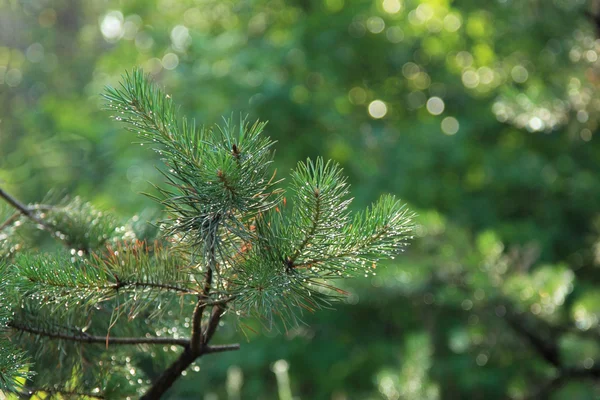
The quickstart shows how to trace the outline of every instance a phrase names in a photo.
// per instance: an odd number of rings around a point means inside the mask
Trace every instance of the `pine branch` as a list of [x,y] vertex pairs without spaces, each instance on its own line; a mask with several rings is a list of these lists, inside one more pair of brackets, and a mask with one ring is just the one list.
[[198,295],[190,278],[191,270],[180,265],[185,262],[156,244],[151,250],[142,241],[125,246],[117,246],[114,251],[111,247],[106,255],[93,255],[93,261],[58,255],[36,257],[21,255],[16,258],[10,278],[16,288],[23,293],[23,299],[45,297],[44,304],[59,314],[66,312],[67,308],[62,306],[72,303],[86,305],[98,304],[112,300],[118,300],[118,308],[114,308],[114,321],[120,315],[128,310],[131,317],[152,306],[152,316],[156,316],[168,307],[154,307],[162,301],[172,301],[176,299],[175,295]]
[[302,253],[314,238],[317,231],[321,222],[322,214],[322,203],[319,189],[317,187],[313,193],[316,200],[315,201],[314,209],[310,228],[309,229],[301,243],[297,246],[292,256],[287,258],[286,261],[291,269],[293,268],[297,259]]
[[64,198],[56,206],[49,209],[43,214],[44,220],[57,231],[56,235],[68,248],[78,250],[85,254],[89,254],[95,250],[100,249],[107,243],[109,239],[114,238],[117,234],[116,228],[117,228],[116,220],[109,214],[103,212],[93,207],[91,203],[82,201],[78,196],[73,198]]
[[15,223],[18,215],[22,215],[36,224],[38,228],[49,232],[52,237],[57,239],[70,249],[79,250],[86,254],[99,247],[114,233],[114,220],[101,212],[95,209],[88,203],[84,203],[77,197],[71,200],[63,199],[60,205],[56,206],[41,204],[26,206],[5,191],[0,188],[0,196],[9,204],[18,210],[18,214],[11,216],[0,227],[0,231]]
[[181,255],[164,247],[157,242],[150,246],[145,242],[141,241],[134,241],[133,243],[119,244],[114,247],[109,245],[107,254],[94,255],[95,264],[108,271],[113,278],[114,284],[109,286],[117,290],[124,287],[135,287],[150,288],[176,292],[182,294],[199,294],[190,281],[190,275],[196,271],[191,267],[185,266],[187,262]]
[[60,339],[74,342],[89,343],[89,344],[96,343],[108,345],[136,345],[145,344],[186,346],[190,343],[188,339],[165,338],[159,337],[126,337],[118,338],[106,336],[98,336],[90,335],[84,332],[80,332],[75,334],[71,334],[59,332],[54,332],[21,324],[15,321],[8,323],[8,327],[20,332],[24,332],[53,339]]
[[262,212],[274,207],[279,199],[279,191],[273,188],[277,182],[269,172],[272,161],[272,141],[260,135],[266,124],[260,122],[250,125],[242,117],[238,127],[229,119],[215,129],[196,128],[195,122],[177,118],[171,98],[150,82],[140,69],[124,75],[123,84],[117,89],[108,87],[104,95],[109,110],[116,112],[115,119],[128,125],[128,129],[135,132],[147,144],[160,154],[167,168],[163,173],[170,188],[157,187],[160,196],[150,196],[166,208],[172,218],[161,222],[164,234],[178,239],[189,246],[198,247],[207,236],[216,215],[220,215],[220,223],[223,228],[238,236],[249,236],[245,229],[245,222]]
[[218,233],[218,223],[216,228],[209,233],[210,237],[206,238],[204,242],[208,248],[205,251],[205,259],[207,263],[202,294],[198,296],[198,300],[192,316],[192,333],[190,341],[178,359],[154,382],[152,386],[141,399],[159,399],[173,384],[180,376],[182,372],[186,369],[198,358],[207,353],[235,350],[240,346],[232,345],[215,347],[207,346],[218,326],[222,311],[227,299],[221,300],[221,302],[213,306],[212,312],[204,334],[202,331],[201,323],[203,314],[208,304],[206,300],[209,298],[217,265],[215,243]]

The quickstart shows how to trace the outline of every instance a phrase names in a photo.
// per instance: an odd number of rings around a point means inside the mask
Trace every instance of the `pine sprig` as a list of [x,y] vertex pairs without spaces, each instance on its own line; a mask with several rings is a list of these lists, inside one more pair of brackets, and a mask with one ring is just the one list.
[[34,376],[34,372],[31,369],[32,365],[28,356],[25,352],[19,349],[12,343],[5,338],[0,336],[0,392],[17,393],[23,390],[24,382]]
[[10,300],[13,300],[8,295],[8,291],[13,289],[8,289],[8,282],[5,278],[8,274],[8,266],[0,260],[0,276],[4,278],[0,280],[0,392],[15,393],[20,391],[23,387],[25,381],[33,376],[34,372],[31,369],[31,362],[27,354],[8,339],[9,329],[8,325],[11,319],[12,315]]
[[101,269],[89,264],[83,259],[62,254],[63,255],[20,255],[15,259],[12,284],[24,294],[41,298],[53,299],[54,302],[65,301],[75,298],[82,300],[92,297],[96,300],[95,294],[110,284],[109,275]]
[[71,199],[65,198],[56,205],[42,212],[40,216],[54,231],[56,236],[65,242],[66,246],[75,250],[88,253],[103,246],[108,240],[116,235],[115,229],[117,228],[116,220],[111,215],[99,210],[92,206],[90,202],[84,202],[80,197],[75,197]]
[[38,256],[20,255],[14,261],[12,275],[12,286],[19,289],[22,298],[40,302],[54,313],[68,313],[70,308],[92,309],[98,305],[112,300],[113,323],[120,315],[127,314],[130,319],[147,309],[151,309],[153,317],[166,310],[171,302],[186,294],[197,295],[190,273],[181,266],[182,260],[174,256],[160,246],[150,248],[141,241],[128,246],[120,245],[115,248],[109,247],[107,253],[103,255],[93,254],[91,260],[63,254]]
[[329,306],[334,296],[330,293],[320,291],[316,285],[311,285],[314,276],[310,276],[304,271],[297,271],[290,267],[288,254],[295,248],[289,241],[277,236],[277,231],[270,228],[282,223],[282,216],[277,212],[272,212],[270,216],[258,218],[255,224],[257,239],[252,245],[247,245],[232,269],[227,288],[233,294],[234,300],[233,307],[242,316],[253,316],[266,321],[267,327],[272,327],[277,318],[287,326],[297,324],[302,310],[311,312],[323,307]]
[[180,294],[193,294],[198,295],[194,283],[190,278],[194,270],[186,265],[186,261],[175,253],[157,242],[150,245],[142,241],[137,241],[127,244],[119,243],[115,246],[107,246],[107,252],[101,255],[94,254],[93,263],[112,275],[113,288],[118,291],[123,288],[144,288],[171,291]]
[[314,162],[310,159],[305,163],[301,162],[292,174],[293,208],[292,215],[289,216],[289,227],[286,231],[286,235],[294,244],[294,250],[287,258],[291,268],[296,262],[302,263],[306,260],[323,257],[335,248],[343,233],[342,229],[348,222],[349,218],[348,209],[351,199],[346,199],[348,193],[348,186],[339,166],[331,161],[325,163],[321,157]]
[[303,163],[292,173],[293,203],[291,212],[273,210],[255,221],[256,240],[246,246],[246,251],[242,254],[231,279],[230,289],[236,293],[235,304],[242,314],[263,315],[271,325],[274,316],[280,316],[287,325],[296,321],[294,310],[314,310],[328,305],[343,295],[343,291],[328,283],[327,280],[373,273],[377,261],[383,257],[393,257],[404,250],[414,230],[414,215],[401,203],[392,196],[386,195],[366,210],[351,218],[347,208],[351,200],[347,198],[348,186],[337,165],[319,160]]
[[362,259],[376,261],[381,258],[392,258],[399,253],[403,252],[408,245],[408,241],[412,239],[415,226],[415,214],[392,195],[387,194],[382,196],[379,200],[364,211],[357,213],[352,223],[344,230],[344,235],[349,238],[347,252],[352,253]]
[[[115,119],[128,124],[128,129],[135,132],[146,143],[150,144],[160,155],[167,167],[164,173],[170,188],[158,188],[160,196],[155,198],[171,213],[172,219],[164,222],[165,235],[178,237],[194,246],[203,245],[203,254],[208,255],[209,247],[204,243],[207,238],[215,238],[220,228],[240,234],[244,233],[244,223],[254,215],[274,207],[278,199],[278,191],[272,187],[277,183],[270,171],[273,141],[261,135],[265,123],[249,124],[242,118],[237,126],[230,119],[216,129],[196,128],[195,122],[177,118],[171,97],[149,82],[141,70],[135,70],[130,74],[126,74],[120,88],[108,88],[104,96],[109,110],[116,112]],[[210,244],[221,245],[219,241]]]

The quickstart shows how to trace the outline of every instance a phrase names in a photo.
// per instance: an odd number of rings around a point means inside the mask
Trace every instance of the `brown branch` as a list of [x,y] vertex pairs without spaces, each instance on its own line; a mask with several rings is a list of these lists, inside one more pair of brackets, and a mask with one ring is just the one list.
[[222,315],[223,315],[223,309],[221,305],[216,305],[218,306],[213,307],[212,312],[203,337],[203,341],[204,345],[207,345],[216,331],[217,328]]
[[203,314],[206,307],[206,303],[205,299],[207,299],[209,294],[212,280],[213,272],[211,267],[209,266],[206,271],[204,283],[203,294],[199,298],[193,313],[191,340],[191,347],[194,352],[198,352],[203,342],[202,338],[202,334],[201,323]]
[[78,398],[82,397],[86,397],[96,399],[103,399],[107,398],[101,395],[83,392],[75,391],[62,390],[51,388],[26,388],[20,395],[25,395],[29,398],[35,395],[40,392],[50,394],[50,395],[55,394],[68,397],[66,398],[74,397]]
[[20,202],[1,188],[0,189],[0,197],[2,198],[9,204],[15,208],[23,215],[27,217],[45,229],[51,232],[53,231],[52,227],[47,224],[36,216],[31,209],[26,206]]
[[69,341],[85,343],[94,343],[120,345],[157,344],[155,345],[175,345],[184,347],[189,345],[189,340],[185,339],[150,337],[125,337],[117,338],[113,337],[89,335],[83,332],[75,334],[70,334],[58,332],[52,332],[42,329],[26,326],[13,321],[8,324],[9,327],[15,330],[29,333],[54,339],[61,339]]
[[[189,366],[197,359],[205,354],[235,350],[239,349],[239,345],[235,344],[231,345],[209,346],[209,342],[216,331],[225,306],[227,302],[234,299],[231,297],[213,302],[207,302],[212,286],[213,276],[213,272],[216,268],[215,247],[215,243],[218,227],[211,234],[206,236],[207,243],[209,246],[207,265],[203,285],[202,294],[199,295],[193,314],[191,336],[189,343],[176,361],[165,370],[152,385],[148,391],[140,398],[143,400],[158,400],[174,383]],[[204,334],[202,331],[202,318],[205,310],[208,305],[212,305],[213,309]]]
[[152,288],[161,289],[178,292],[186,294],[197,294],[197,292],[193,290],[187,288],[183,288],[178,286],[165,284],[145,282],[125,281],[120,280],[116,283],[102,288],[118,290],[122,288],[130,286],[148,288]]
[[15,222],[21,215],[21,213],[19,212],[15,212],[12,216],[7,219],[1,226],[0,224],[0,231],[4,230],[7,227]]
[[232,301],[237,297],[235,296],[229,296],[231,297],[224,298],[222,299],[203,303],[207,306],[212,306],[223,305],[223,306]]
[[139,400],[159,400],[163,395],[189,366],[195,361],[198,356],[193,352],[189,346],[186,346],[178,359],[166,369],[156,381],[154,381],[152,386]]
[[198,353],[194,353],[190,346],[186,346],[178,359],[168,368],[161,375],[156,381],[154,381],[152,386],[139,400],[159,400],[162,396],[180,376],[182,372],[186,370],[195,360],[205,354],[215,353],[238,350],[240,348],[239,344],[229,344],[227,345],[218,345],[201,347]]
[[201,326],[202,322],[202,318],[212,286],[213,274],[217,264],[216,255],[215,243],[217,239],[218,230],[218,226],[220,219],[220,214],[217,214],[214,218],[209,221],[207,228],[216,222],[216,227],[208,233],[205,234],[205,242],[208,247],[207,262],[202,294],[198,296],[198,301],[194,310],[192,321],[192,326],[190,342],[191,344],[191,349],[193,353],[199,353],[202,345],[207,343],[202,339],[202,330]]
[[204,347],[203,354],[207,354],[214,353],[232,351],[241,349],[239,344],[226,344],[224,345],[218,345],[208,346]]

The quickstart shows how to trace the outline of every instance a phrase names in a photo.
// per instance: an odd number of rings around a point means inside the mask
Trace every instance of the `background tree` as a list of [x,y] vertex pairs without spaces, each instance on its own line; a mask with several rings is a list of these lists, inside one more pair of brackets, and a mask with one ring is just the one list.
[[[355,190],[354,209],[364,207],[378,194],[389,191],[407,200],[420,216],[416,242],[406,257],[391,262],[375,276],[342,287],[353,294],[338,312],[306,316],[309,325],[274,338],[248,333],[253,346],[204,360],[208,368],[181,381],[173,396],[197,398],[199,384],[208,396],[229,397],[239,385],[242,398],[277,397],[277,382],[270,365],[283,357],[288,363],[291,391],[302,398],[417,398],[424,392],[407,388],[428,388],[428,395],[440,398],[527,398],[554,381],[552,399],[595,398],[599,390],[593,380],[576,376],[555,380],[561,370],[507,320],[509,309],[545,334],[544,342],[558,350],[563,367],[593,369],[600,355],[597,340],[599,310],[597,261],[598,169],[598,53],[594,1],[481,1],[407,0],[273,2],[157,1],[91,4],[37,1],[6,4],[0,14],[1,66],[0,176],[6,189],[28,202],[40,201],[53,186],[91,200],[96,207],[113,210],[120,218],[157,207],[136,194],[153,190],[145,181],[159,181],[154,158],[129,145],[131,139],[107,122],[99,110],[97,93],[107,84],[115,85],[122,71],[141,64],[176,98],[184,113],[203,121],[216,121],[224,110],[242,111],[269,121],[269,135],[278,141],[275,165],[280,172],[294,167],[297,160],[322,155],[339,161]],[[243,340],[225,325],[219,332],[225,340]]]

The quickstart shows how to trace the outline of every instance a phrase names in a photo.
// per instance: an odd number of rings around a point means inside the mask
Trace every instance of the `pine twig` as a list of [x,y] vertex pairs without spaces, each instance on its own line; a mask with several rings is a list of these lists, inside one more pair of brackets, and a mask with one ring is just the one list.
[[17,211],[11,216],[1,225],[0,226],[0,232],[15,222],[21,215],[21,213]]
[[207,354],[223,352],[238,350],[240,349],[240,345],[236,343],[236,344],[214,345],[210,346],[206,346],[203,351],[203,354]]
[[51,339],[59,339],[76,342],[87,343],[95,343],[119,345],[135,345],[144,344],[167,345],[175,345],[184,347],[189,345],[189,340],[187,339],[148,337],[125,337],[117,338],[113,337],[88,335],[84,333],[76,334],[69,334],[57,332],[52,332],[42,329],[30,327],[17,323],[13,321],[8,324],[9,327],[18,331],[30,333],[35,335],[47,337]]
[[222,315],[223,315],[223,309],[221,305],[216,305],[218,306],[213,307],[212,312],[203,337],[203,342],[206,346],[216,331],[217,328]]
[[20,202],[1,188],[0,189],[0,197],[2,198],[9,204],[15,208],[23,215],[27,217],[42,227],[46,230],[52,232],[52,227],[36,216],[31,209],[26,206]]
[[95,394],[76,391],[61,390],[52,388],[27,388],[21,394],[29,397],[30,398],[37,394],[41,392],[46,393],[52,395],[60,395],[67,398],[74,397],[78,398],[83,397],[94,399],[104,399],[107,398],[99,394]]
[[204,300],[207,298],[210,291],[210,287],[212,280],[213,273],[212,268],[208,267],[205,276],[204,284],[203,293],[204,294],[200,295],[193,314],[192,327],[191,345],[193,350],[197,351],[200,346],[202,342],[202,335],[201,322],[203,313],[207,303]]
[[108,286],[108,288],[116,290],[126,287],[151,288],[156,289],[160,289],[169,291],[176,292],[183,294],[194,294],[198,293],[190,289],[173,285],[164,284],[147,282],[129,281],[120,280],[115,284]]

